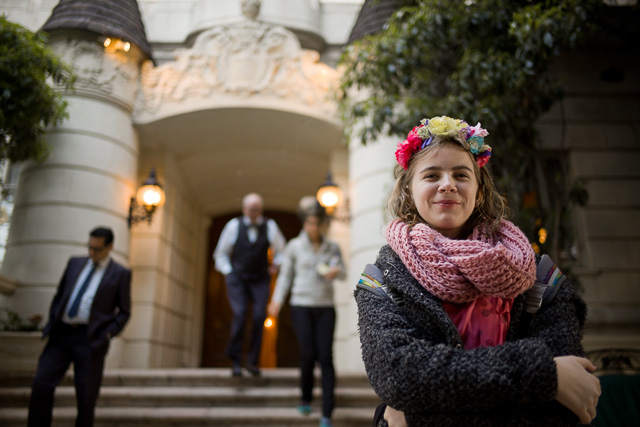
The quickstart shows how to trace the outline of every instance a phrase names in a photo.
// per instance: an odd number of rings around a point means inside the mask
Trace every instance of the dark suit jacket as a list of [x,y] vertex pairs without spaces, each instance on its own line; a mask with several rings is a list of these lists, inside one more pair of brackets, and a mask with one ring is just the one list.
[[[120,333],[129,319],[131,312],[131,302],[130,291],[131,271],[112,260],[108,265],[96,292],[90,312],[88,331],[90,345],[96,350],[107,350],[110,338]],[[52,302],[49,315],[49,320],[43,331],[43,337],[55,334],[57,327],[61,324],[64,311],[78,277],[89,257],[75,257],[70,259],[58,286],[56,294]]]

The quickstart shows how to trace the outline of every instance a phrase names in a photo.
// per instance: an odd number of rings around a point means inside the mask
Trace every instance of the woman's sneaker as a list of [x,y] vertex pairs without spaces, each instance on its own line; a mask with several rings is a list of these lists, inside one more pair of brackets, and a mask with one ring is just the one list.
[[303,403],[298,406],[298,412],[303,415],[306,416],[310,414],[312,409],[310,405],[305,403]]
[[320,427],[332,427],[333,425],[330,418],[326,417],[322,417],[320,421]]

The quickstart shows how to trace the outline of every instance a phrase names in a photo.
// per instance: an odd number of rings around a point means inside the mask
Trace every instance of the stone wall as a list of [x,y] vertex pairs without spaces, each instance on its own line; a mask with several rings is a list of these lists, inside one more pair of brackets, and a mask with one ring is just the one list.
[[194,197],[190,194],[172,157],[163,152],[143,153],[140,168],[142,175],[152,167],[156,167],[159,181],[164,185],[167,203],[158,213],[151,224],[142,222],[133,226],[131,236],[132,300],[132,318],[124,334],[127,346],[122,366],[129,367],[150,368],[198,366],[201,352],[203,296],[207,256],[207,235],[208,218],[204,215]]
[[627,347],[640,348],[640,226],[637,220],[640,216],[640,103],[638,95],[640,86],[640,62],[637,55],[627,55],[625,49],[612,48],[605,51],[596,50],[562,54],[551,72],[561,80],[566,96],[539,122],[544,149],[566,153],[570,174],[569,184],[580,181],[589,194],[587,205],[573,208],[572,221],[576,235],[574,272],[578,277],[583,295],[589,306],[589,312],[584,343],[587,349],[607,347]]

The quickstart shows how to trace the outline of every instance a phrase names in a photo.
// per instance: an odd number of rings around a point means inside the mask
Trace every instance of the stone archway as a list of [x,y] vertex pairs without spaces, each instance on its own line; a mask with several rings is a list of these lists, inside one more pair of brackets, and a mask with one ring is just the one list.
[[[265,199],[265,210],[293,214],[300,197],[314,193],[333,163],[336,154],[347,156],[342,145],[343,130],[330,89],[337,81],[338,71],[318,62],[318,53],[301,49],[296,36],[288,30],[247,19],[235,24],[211,28],[199,34],[191,48],[177,52],[175,61],[154,68],[150,62],[144,65],[133,119],[139,140],[139,175],[143,176],[153,165],[166,188],[168,202],[152,228],[137,227],[131,233],[134,288],[154,290],[152,295],[140,294],[138,311],[152,321],[132,319],[137,345],[149,349],[150,367],[178,364],[197,366],[211,363],[202,359],[202,346],[207,338],[205,304],[211,254],[207,251],[210,219],[237,213],[243,194],[258,191]],[[333,173],[347,176],[346,168]],[[147,252],[155,250],[153,259],[143,249]]]

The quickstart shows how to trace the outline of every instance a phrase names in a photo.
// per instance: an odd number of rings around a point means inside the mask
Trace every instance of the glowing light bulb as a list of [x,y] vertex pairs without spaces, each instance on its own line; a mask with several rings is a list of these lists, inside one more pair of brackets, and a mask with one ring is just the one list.
[[541,228],[538,232],[539,241],[542,245],[543,244],[546,242],[547,238],[547,232],[545,228]]
[[338,197],[336,193],[332,192],[327,192],[322,195],[322,203],[321,203],[323,206],[332,207],[336,206],[338,202]]
[[154,189],[151,189],[146,191],[143,196],[144,203],[147,205],[158,205],[161,199],[161,195],[160,192]]

